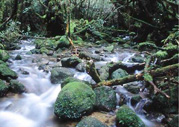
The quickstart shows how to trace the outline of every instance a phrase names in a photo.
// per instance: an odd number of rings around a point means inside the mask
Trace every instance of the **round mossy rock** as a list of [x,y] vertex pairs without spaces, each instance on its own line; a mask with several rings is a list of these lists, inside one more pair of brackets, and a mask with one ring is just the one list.
[[6,95],[8,91],[9,87],[10,86],[7,86],[1,79],[0,82],[0,97],[2,97]]
[[11,80],[9,85],[10,87],[11,92],[16,93],[21,93],[25,92],[25,88],[24,85],[19,82],[20,81],[15,80]]
[[112,73],[111,78],[114,79],[119,79],[124,77],[128,75],[128,74],[125,70],[121,69],[118,69]]
[[117,127],[145,127],[145,125],[141,119],[137,116],[135,112],[126,105],[124,105],[117,111],[116,118],[116,123]]
[[92,117],[87,117],[83,119],[75,126],[78,127],[109,127],[97,119]]
[[66,35],[62,36],[58,42],[57,48],[66,48],[70,47],[70,43],[67,37],[65,36]]
[[7,61],[9,58],[10,57],[7,51],[3,50],[0,49],[0,60],[5,61]]
[[75,119],[82,117],[82,115],[86,114],[88,112],[92,111],[93,107],[95,103],[95,97],[96,97],[94,92],[87,84],[80,82],[71,82],[64,86],[59,94],[57,99],[55,103],[54,112],[56,116],[60,118]]
[[116,104],[117,100],[116,99],[116,95],[115,91],[111,88],[107,86],[100,86],[102,87],[95,88],[94,91],[96,95],[96,100],[95,107],[96,107],[101,110],[108,111],[114,110],[116,108]]
[[0,76],[4,79],[12,78],[15,79],[17,78],[17,76],[16,72],[15,72],[9,68],[9,67],[4,64],[0,64]]

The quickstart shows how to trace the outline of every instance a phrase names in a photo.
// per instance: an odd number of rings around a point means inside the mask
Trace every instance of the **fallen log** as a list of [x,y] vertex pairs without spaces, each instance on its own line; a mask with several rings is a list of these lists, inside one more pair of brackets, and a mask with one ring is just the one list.
[[[141,72],[143,73],[132,75],[130,75],[123,78],[111,80],[99,82],[95,87],[106,85],[104,86],[110,86],[119,85],[130,82],[136,81],[143,80],[143,78],[144,72]],[[179,66],[179,64],[174,64],[172,65],[171,65],[164,67],[153,70],[150,70],[149,73],[151,76],[156,77],[161,76],[165,74],[170,71],[175,70],[177,70]]]

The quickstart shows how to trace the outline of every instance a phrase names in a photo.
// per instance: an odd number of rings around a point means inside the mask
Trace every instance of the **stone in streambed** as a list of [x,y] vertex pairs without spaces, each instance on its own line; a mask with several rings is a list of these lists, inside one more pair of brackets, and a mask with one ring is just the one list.
[[129,75],[128,74],[125,70],[118,68],[120,69],[118,69],[112,73],[111,78],[114,79],[118,79],[122,78]]
[[0,76],[4,79],[13,78],[11,79],[16,79],[17,77],[17,76],[16,72],[15,72],[9,68],[9,67],[4,64],[0,64]]
[[92,111],[93,107],[95,103],[95,94],[91,87],[90,88],[87,84],[79,82],[71,82],[64,86],[59,94],[57,99],[55,103],[55,107],[54,111],[55,115],[59,118],[73,119],[77,119],[82,117],[85,114]]
[[109,127],[97,119],[93,117],[87,117],[83,119],[75,126],[78,127]]
[[145,125],[141,119],[137,116],[135,112],[126,105],[124,105],[117,111],[116,118],[116,123],[117,127],[145,127]]
[[19,55],[18,54],[15,58],[15,60],[22,60],[22,57]]
[[0,80],[0,97],[2,97],[6,95],[8,93],[9,87],[10,86],[6,85],[4,81]]
[[57,50],[59,48],[66,48],[70,47],[70,43],[67,37],[65,36],[66,35],[62,36],[58,42],[57,46]]
[[15,80],[11,80],[9,85],[10,87],[10,91],[14,93],[21,93],[25,92],[25,88],[24,85],[19,82],[20,81]]
[[95,88],[94,91],[96,95],[96,100],[95,107],[100,110],[109,111],[111,111],[115,109],[116,107],[117,100],[116,99],[116,94],[114,90],[110,87],[106,86],[100,86],[102,87]]
[[75,67],[80,63],[82,62],[81,59],[80,59],[77,57],[69,57],[61,59],[61,62],[63,67]]
[[62,80],[63,80],[68,77],[72,77],[73,76],[75,72],[72,70],[68,68],[58,67],[56,67],[51,70],[51,74],[50,79],[53,84],[58,84],[62,82]]

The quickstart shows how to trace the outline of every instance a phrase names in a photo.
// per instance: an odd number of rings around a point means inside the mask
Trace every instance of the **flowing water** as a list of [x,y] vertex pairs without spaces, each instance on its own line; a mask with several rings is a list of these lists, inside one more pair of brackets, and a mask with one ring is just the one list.
[[[33,63],[33,59],[35,59],[39,56],[35,55],[27,55],[30,50],[35,48],[31,41],[30,40],[28,41],[21,41],[21,48],[22,49],[11,52],[11,59],[10,68],[17,72],[19,76],[17,80],[24,84],[27,90],[27,93],[23,93],[21,96],[16,95],[1,99],[0,102],[0,127],[43,127],[50,126],[52,125],[53,127],[57,126],[53,123],[48,123],[49,119],[53,116],[53,105],[61,89],[61,88],[60,84],[55,85],[51,84],[50,79],[50,73],[46,73],[41,70],[38,69],[38,65],[34,62]],[[18,53],[22,56],[22,60],[13,60]],[[23,70],[29,72],[29,75],[24,75],[21,70]]]
[[[10,53],[11,57],[10,62],[10,68],[15,71],[19,75],[17,80],[21,82],[26,88],[27,92],[20,95],[10,95],[7,97],[0,99],[0,127],[67,127],[66,125],[56,121],[53,111],[53,106],[56,99],[61,89],[61,84],[51,84],[50,79],[50,73],[44,72],[38,69],[38,59],[48,62],[42,55],[28,54],[29,51],[35,48],[35,47],[31,39],[26,41],[21,41],[21,50],[15,50]],[[100,66],[104,65],[108,62],[112,61],[117,62],[121,59],[123,54],[123,63],[129,66],[137,63],[130,63],[128,60],[136,54],[126,52],[122,54],[115,53],[108,56],[102,61],[96,62],[95,64]],[[76,78],[87,81],[91,83],[95,83],[92,79],[87,73],[83,72],[76,72],[74,76]],[[118,87],[118,91],[126,95],[128,99],[127,104],[134,110],[136,109],[132,107],[130,101],[132,95],[122,87]],[[145,123],[149,127],[158,127],[155,124],[147,120],[143,115],[138,115]],[[136,107],[140,113],[144,105],[143,101],[140,101]],[[17,55],[21,55],[22,60],[14,60]],[[22,73],[24,71],[30,73],[26,75]],[[118,99],[121,97],[117,95]],[[135,73],[139,73],[137,70]]]

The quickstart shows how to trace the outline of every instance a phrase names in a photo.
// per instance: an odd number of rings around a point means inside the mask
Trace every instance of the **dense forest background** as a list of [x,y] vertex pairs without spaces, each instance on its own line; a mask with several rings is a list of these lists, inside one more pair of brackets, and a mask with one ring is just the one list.
[[[11,64],[13,61],[22,59],[20,55],[10,61],[9,53],[16,50],[21,49],[20,45],[23,45],[20,40],[34,39],[35,49],[32,49],[29,54],[47,55],[47,57],[55,59],[55,63],[61,62],[60,67],[70,67],[75,68],[83,60],[85,67],[81,70],[90,75],[96,84],[89,89],[96,92],[90,99],[99,94],[103,94],[108,92],[110,88],[114,89],[114,86],[136,81],[142,81],[144,86],[137,93],[141,92],[145,94],[145,88],[149,89],[149,94],[135,97],[134,101],[140,102],[140,99],[149,98],[153,102],[146,108],[147,114],[157,112],[164,120],[159,122],[168,127],[177,127],[178,121],[178,67],[179,23],[179,1],[175,0],[0,0],[0,82],[0,97],[5,97],[9,90],[15,89],[17,87],[11,88],[1,87],[2,84],[8,87],[12,79],[17,79],[18,75],[14,73],[6,63]],[[134,55],[130,62],[132,66],[128,66],[120,61],[110,62],[101,67],[95,67],[95,64],[100,61],[105,62],[105,58],[101,60],[100,57],[107,57],[117,52],[121,53],[127,49],[129,53],[135,51],[138,55]],[[73,87],[67,88],[66,86],[65,89],[72,89],[72,93],[64,93],[63,88],[60,96],[55,104],[55,114],[57,117],[72,118],[81,118],[83,114],[76,115],[78,108],[74,108],[75,110],[71,116],[68,104],[60,102],[60,97],[68,94],[75,93]],[[128,121],[135,124],[131,127],[143,127],[144,123],[140,124],[139,118],[135,116],[137,122],[136,123],[127,119],[128,115],[125,114],[129,107],[123,106],[124,113],[119,111],[116,117],[116,126],[125,127],[131,125]],[[51,82],[58,82],[58,68],[51,67],[49,61],[43,66],[50,66],[51,75]],[[67,105],[68,109],[60,109],[60,105]],[[135,74],[134,72],[139,69],[141,73]],[[108,88],[103,88],[99,90],[103,86],[111,86]],[[132,110],[128,113],[135,114]],[[84,100],[90,96],[85,96]],[[99,109],[103,111],[104,107]],[[114,73],[117,69],[116,76]],[[91,52],[87,54],[89,49]],[[109,97],[108,95],[104,100]],[[118,70],[119,68],[124,70]],[[95,56],[96,54],[99,58]],[[91,104],[93,109],[93,104]]]

